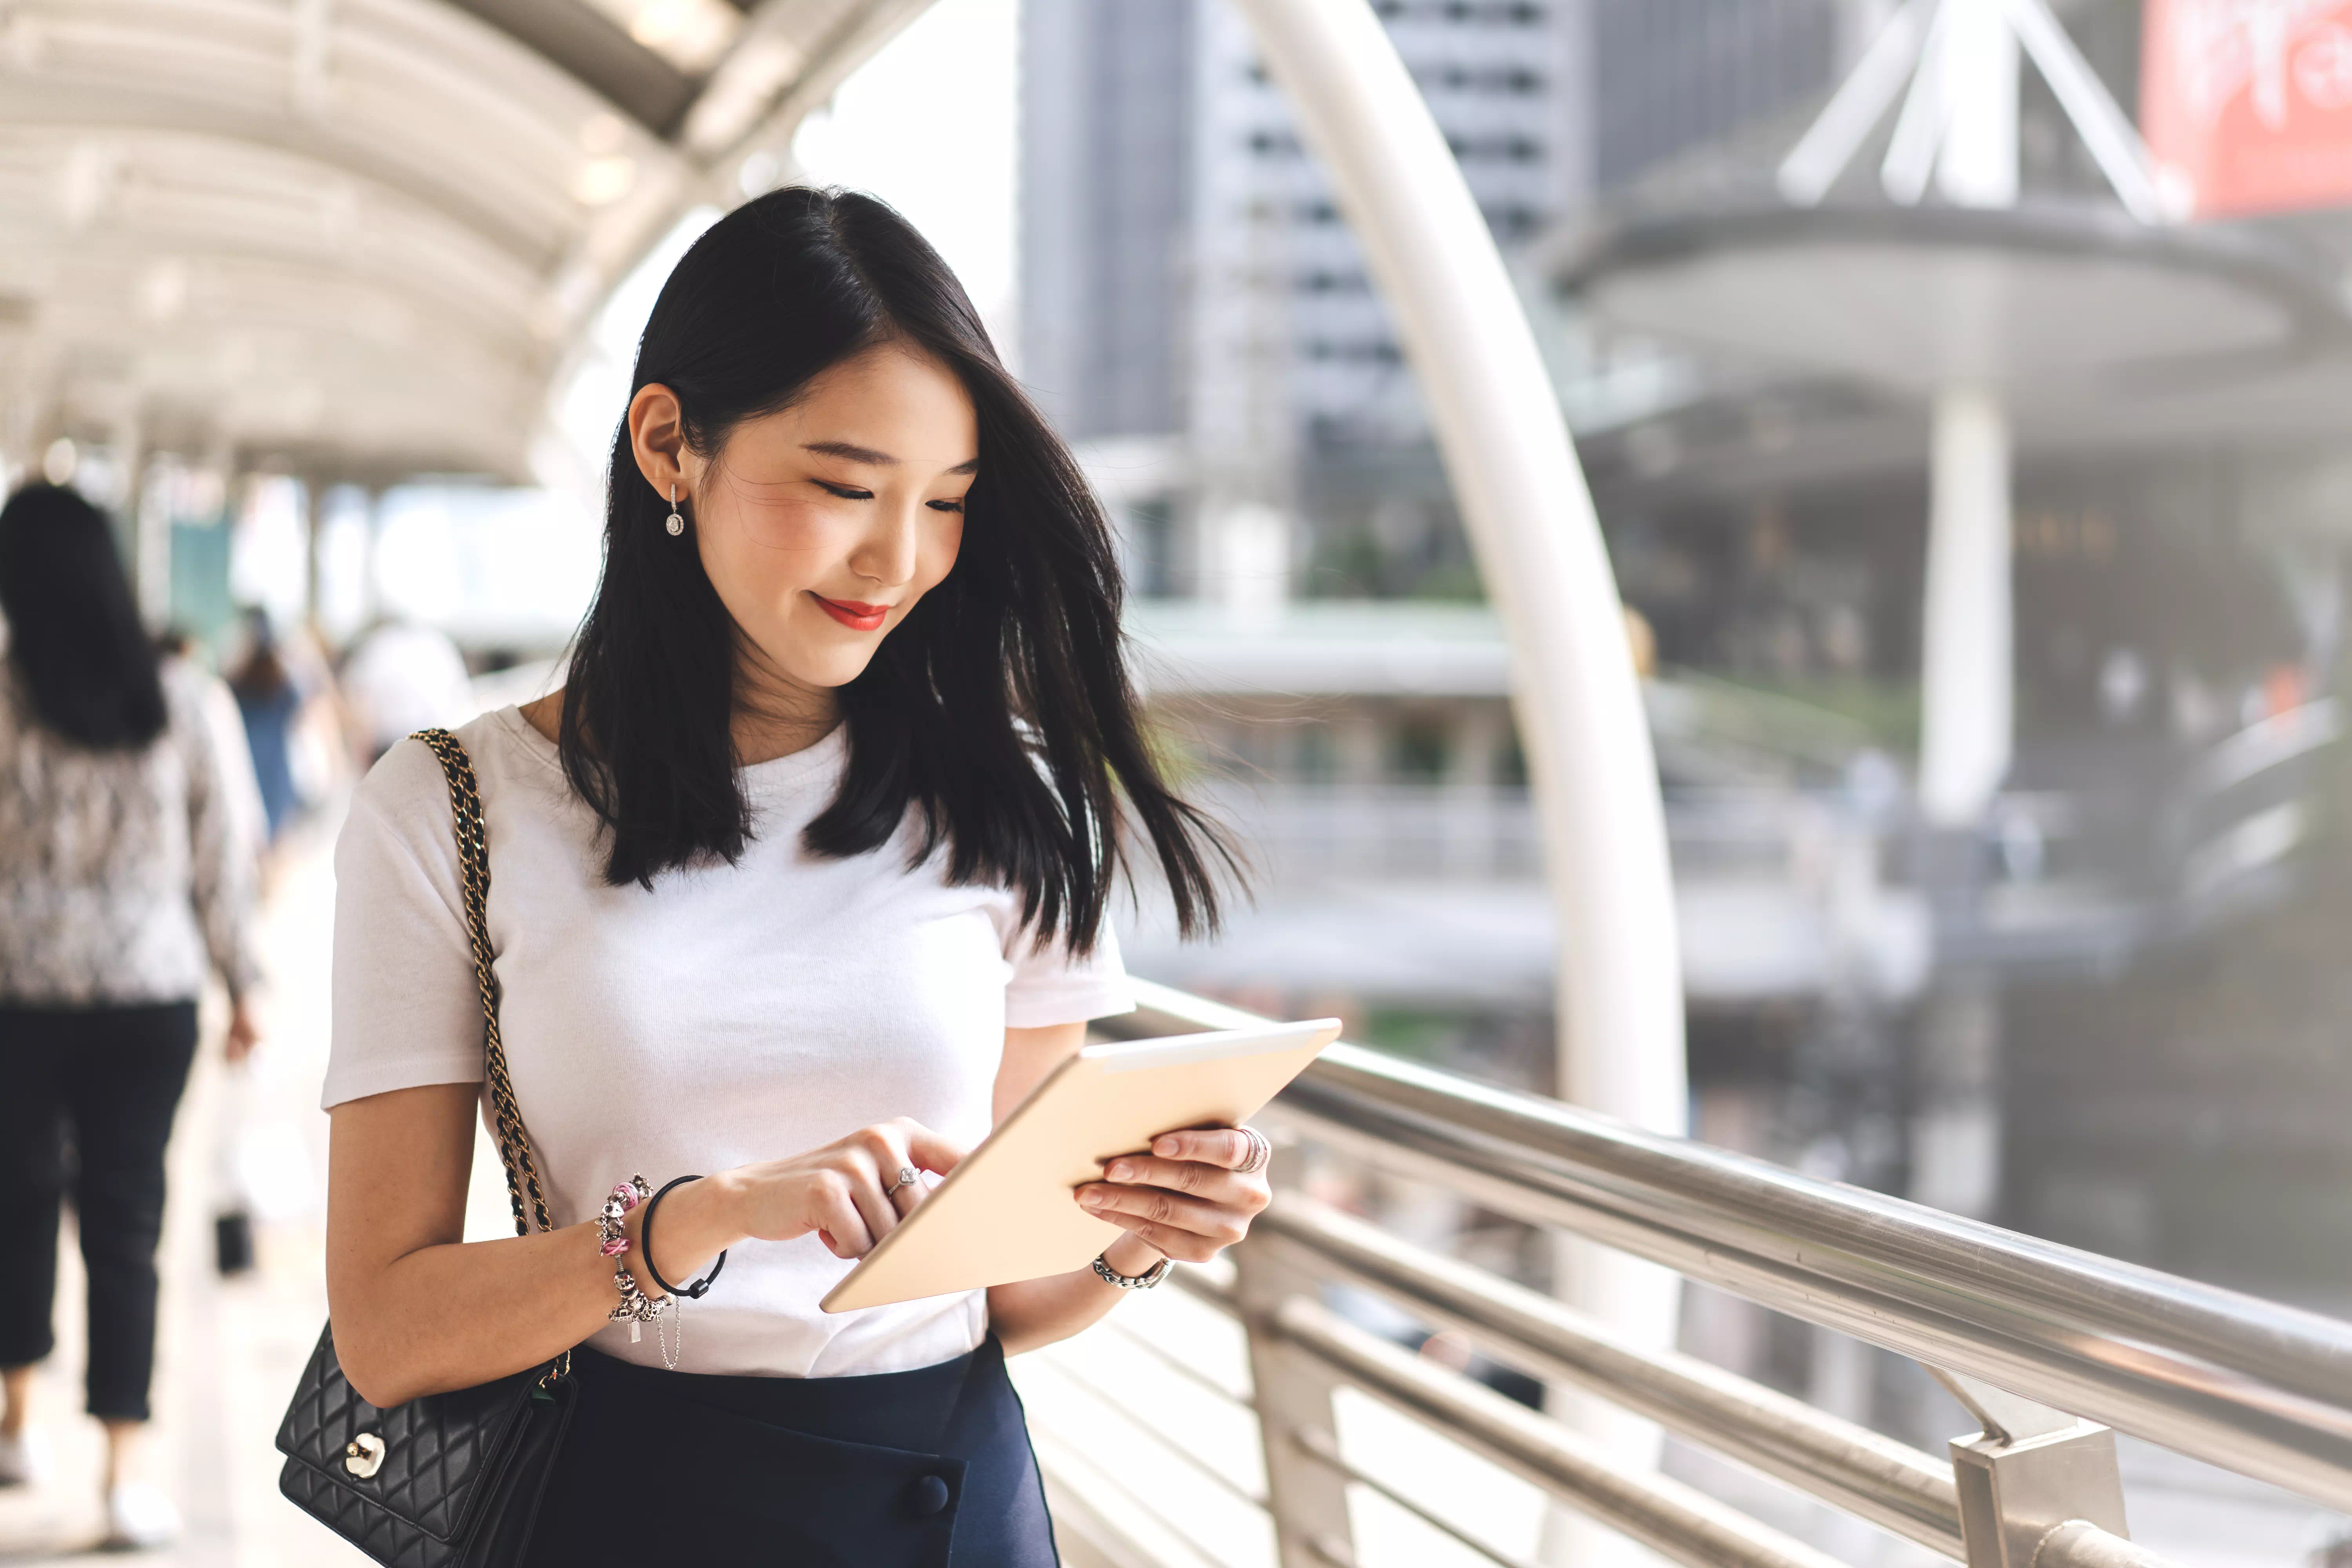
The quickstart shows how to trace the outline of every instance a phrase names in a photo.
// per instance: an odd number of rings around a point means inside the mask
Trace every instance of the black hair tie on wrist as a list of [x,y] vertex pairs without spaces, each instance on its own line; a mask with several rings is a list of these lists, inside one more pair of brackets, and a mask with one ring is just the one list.
[[727,1259],[727,1253],[723,1249],[707,1275],[683,1287],[673,1286],[662,1279],[653,1260],[653,1226],[657,1205],[672,1190],[685,1184],[702,1179],[699,1175],[686,1175],[672,1180],[647,1200],[639,1233],[639,1251],[646,1271],[655,1286],[667,1296],[698,1300],[703,1297],[719,1276]]

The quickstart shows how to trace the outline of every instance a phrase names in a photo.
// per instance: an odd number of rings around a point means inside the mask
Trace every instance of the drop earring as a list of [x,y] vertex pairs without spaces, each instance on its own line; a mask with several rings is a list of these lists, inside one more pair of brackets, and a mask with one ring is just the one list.
[[670,511],[665,521],[666,531],[672,537],[679,536],[684,532],[685,523],[677,507],[677,488],[674,482],[670,489]]

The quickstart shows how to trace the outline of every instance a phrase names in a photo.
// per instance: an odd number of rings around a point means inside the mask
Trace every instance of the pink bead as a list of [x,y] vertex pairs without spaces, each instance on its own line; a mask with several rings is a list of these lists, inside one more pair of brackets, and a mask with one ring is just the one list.
[[626,1237],[616,1237],[601,1244],[600,1248],[601,1255],[609,1258],[619,1256],[626,1252],[630,1245]]
[[610,1196],[621,1203],[625,1211],[633,1208],[639,1201],[633,1186],[626,1183],[616,1184]]

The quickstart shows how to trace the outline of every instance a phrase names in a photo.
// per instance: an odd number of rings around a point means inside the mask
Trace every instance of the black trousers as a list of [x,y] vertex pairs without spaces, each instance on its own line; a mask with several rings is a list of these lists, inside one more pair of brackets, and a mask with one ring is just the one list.
[[149,1005],[40,1010],[0,1005],[0,1179],[18,1245],[11,1248],[19,1272],[0,1296],[0,1367],[17,1368],[51,1353],[59,1205],[70,1178],[88,1280],[88,1409],[100,1419],[147,1419],[156,1325],[157,1276],[154,1260],[165,1198],[164,1151],[198,1037],[194,1002]]
[[1020,1402],[1005,1373],[1001,1348],[992,1336],[972,1353],[933,1366],[892,1373],[812,1379],[689,1374],[644,1368],[582,1349],[573,1354],[579,1402],[542,1500],[529,1557],[531,1568],[644,1568],[645,1563],[775,1564],[780,1568],[1056,1568],[1051,1528]]

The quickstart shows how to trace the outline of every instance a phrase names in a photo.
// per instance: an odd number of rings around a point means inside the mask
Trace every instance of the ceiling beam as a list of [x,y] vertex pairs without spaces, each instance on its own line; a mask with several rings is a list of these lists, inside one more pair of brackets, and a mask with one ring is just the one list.
[[[935,0],[762,0],[745,27],[733,55],[714,72],[703,93],[681,119],[680,148],[705,171],[723,171],[731,182],[733,166],[751,153],[784,144],[808,113],[832,96],[842,81],[927,10]],[[789,60],[790,71],[776,68]]]
[[[0,209],[0,291],[20,290],[30,281],[64,273],[138,277],[162,263],[189,274],[267,268],[290,269],[331,286],[389,295],[430,316],[459,322],[481,337],[545,346],[532,314],[544,297],[544,280],[476,245],[437,244],[430,235],[369,233],[408,226],[414,215],[393,213],[332,239],[324,237],[319,213],[289,206],[282,222],[253,220],[260,197],[244,198],[243,223],[217,218],[199,226],[180,220],[187,210],[205,212],[205,192],[159,211],[142,192],[131,200],[111,204],[90,229],[64,230],[45,216]],[[0,136],[0,156],[9,149]]]
[[698,83],[632,37],[608,16],[580,0],[448,0],[453,5],[503,33],[562,69],[657,137],[668,137],[697,94]]
[[[736,173],[750,153],[782,147],[806,115],[833,94],[842,81],[932,5],[934,0],[765,0],[751,12],[734,53],[713,72],[701,98],[680,117],[678,169],[659,185],[660,200],[624,205],[596,216],[574,262],[583,274],[570,291],[576,299],[572,325],[593,312],[654,245],[698,205],[730,209],[743,198]],[[774,70],[779,59],[791,59],[789,72]]]
[[483,198],[461,177],[432,178],[363,138],[345,133],[333,123],[294,118],[261,98],[243,107],[205,97],[111,84],[64,83],[0,70],[0,128],[190,134],[246,144],[310,163],[396,195],[462,228],[536,274],[547,275],[562,254],[562,240],[518,224],[505,209]]
[[[56,229],[45,203],[0,223],[16,278],[44,307],[16,346],[52,353],[72,380],[98,386],[110,355],[175,408],[188,399],[188,367],[211,356],[267,352],[318,398],[316,439],[373,463],[450,419],[449,452],[504,453],[503,471],[520,473],[539,413],[531,400],[571,334],[655,242],[695,205],[734,205],[741,158],[780,145],[842,79],[927,7],[929,0],[770,0],[752,7],[735,48],[706,78],[686,74],[583,0],[295,0],[257,9],[229,0],[18,0],[11,49],[0,50],[0,155],[20,166],[30,137],[123,144],[129,195],[101,202],[90,227]],[[285,290],[254,292],[251,277],[182,315],[149,320],[139,267],[166,256],[199,281],[214,268],[289,268]],[[360,220],[309,249],[295,190],[314,173],[323,203],[346,187],[358,193]],[[425,328],[394,346],[355,331],[341,298],[394,301]],[[579,205],[572,190],[593,159],[635,161],[635,184],[603,207]],[[142,144],[221,143],[212,169],[187,168]],[[227,397],[217,416],[278,424],[276,405]],[[127,279],[119,314],[89,291],[94,270]],[[418,226],[415,245],[366,244],[377,225]],[[428,114],[419,125],[387,118],[404,101]],[[633,129],[605,150],[605,112]],[[239,216],[215,225],[204,210],[214,200]],[[443,371],[399,362],[418,353]]]

